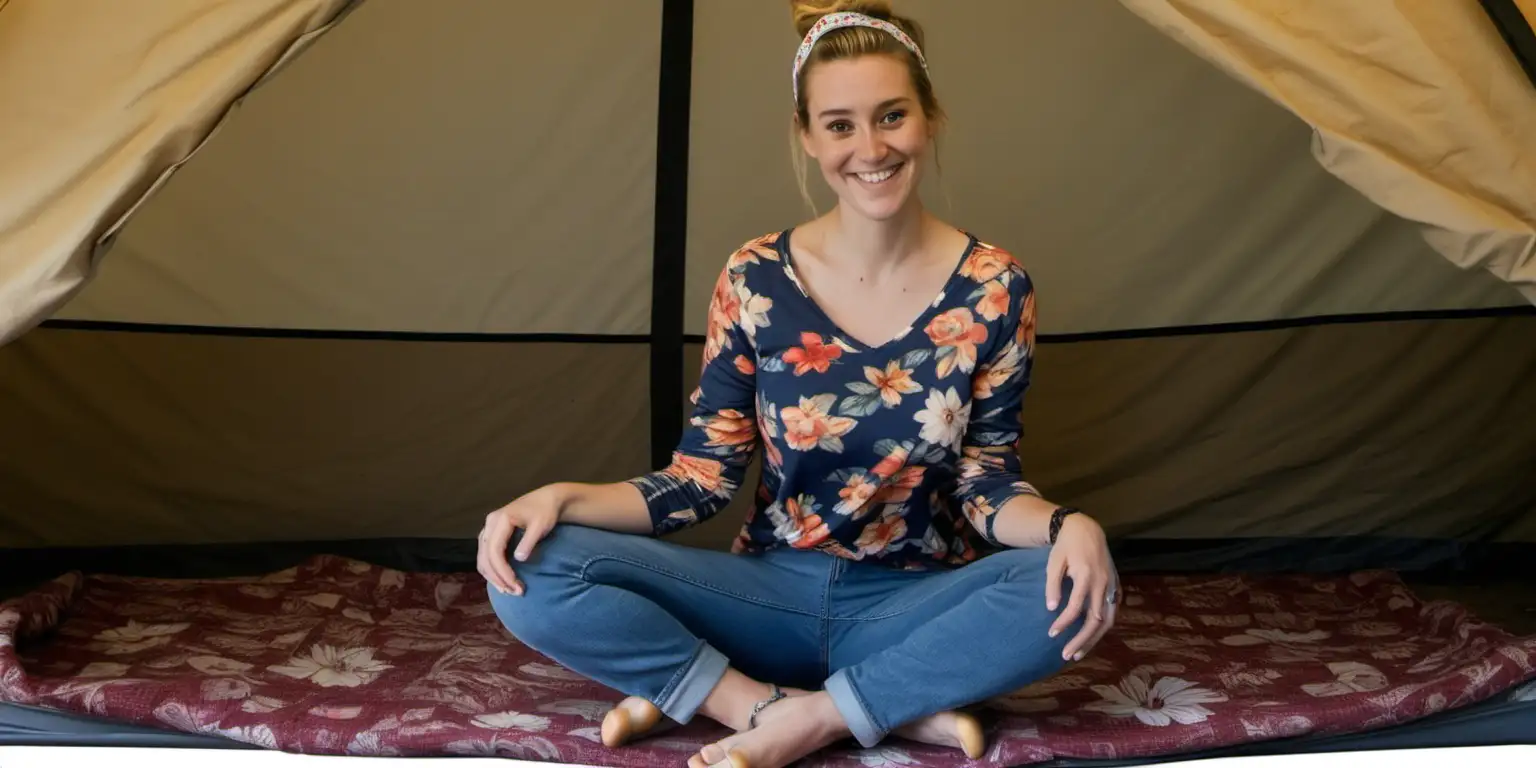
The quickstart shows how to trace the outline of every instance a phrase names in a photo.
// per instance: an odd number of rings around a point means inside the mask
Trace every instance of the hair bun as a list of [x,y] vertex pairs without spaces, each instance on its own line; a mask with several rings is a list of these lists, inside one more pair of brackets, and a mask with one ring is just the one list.
[[805,36],[821,17],[838,12],[858,12],[878,19],[890,20],[893,14],[892,3],[888,0],[790,0],[793,22],[799,36]]

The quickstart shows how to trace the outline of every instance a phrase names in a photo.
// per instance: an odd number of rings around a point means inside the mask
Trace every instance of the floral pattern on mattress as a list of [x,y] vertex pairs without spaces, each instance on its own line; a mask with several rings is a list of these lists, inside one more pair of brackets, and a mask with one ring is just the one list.
[[[619,694],[574,674],[514,641],[497,622],[476,574],[407,573],[336,557],[323,557],[259,578],[196,581],[66,575],[25,596],[0,604],[0,699],[226,738],[284,751],[357,755],[496,755],[532,760],[616,766],[676,766],[723,729],[702,719],[612,751],[600,745],[599,723]],[[1023,690],[986,703],[991,749],[978,764],[1016,766],[1060,757],[1119,758],[1178,753],[1303,734],[1348,732],[1390,725],[1477,702],[1536,678],[1536,638],[1519,638],[1477,620],[1456,603],[1424,603],[1390,572],[1365,572],[1346,577],[1130,576],[1119,623],[1093,656]],[[876,768],[973,764],[958,752],[894,740],[864,751],[850,742],[806,761],[815,766]]]

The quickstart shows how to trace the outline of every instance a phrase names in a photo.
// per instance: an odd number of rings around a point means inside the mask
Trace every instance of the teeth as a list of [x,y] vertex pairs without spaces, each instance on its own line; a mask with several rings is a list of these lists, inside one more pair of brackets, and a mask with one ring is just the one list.
[[862,180],[871,184],[883,182],[893,176],[900,166],[896,166],[879,172],[871,173],[861,173],[855,174]]

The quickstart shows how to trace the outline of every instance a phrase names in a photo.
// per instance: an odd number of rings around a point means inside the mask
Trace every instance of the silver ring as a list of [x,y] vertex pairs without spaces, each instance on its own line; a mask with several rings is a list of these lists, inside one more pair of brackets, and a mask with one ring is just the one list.
[[1112,605],[1116,604],[1117,600],[1118,592],[1117,588],[1111,587],[1106,593],[1106,603]]

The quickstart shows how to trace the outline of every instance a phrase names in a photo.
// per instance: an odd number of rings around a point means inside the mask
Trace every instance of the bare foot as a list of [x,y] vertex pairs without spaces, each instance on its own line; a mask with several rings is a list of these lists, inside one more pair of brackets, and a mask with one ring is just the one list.
[[[601,735],[604,745],[610,748],[617,748],[657,731],[666,724],[660,709],[643,697],[631,696],[624,699],[606,714],[602,722]],[[783,690],[787,697],[807,695],[811,692],[785,686]],[[746,730],[746,725],[739,723],[733,729],[739,731]]]
[[657,726],[662,720],[662,712],[652,703],[643,697],[631,696],[623,700],[605,715],[601,728],[601,735],[604,745],[610,748],[617,748],[636,738],[644,735]]
[[973,716],[967,713],[945,711],[913,722],[894,731],[894,735],[920,743],[961,749],[970,759],[978,759],[983,756],[986,746],[985,736],[980,722]]
[[851,735],[846,724],[829,694],[824,691],[786,698],[766,708],[760,716],[756,729],[743,731],[706,747],[688,761],[689,768],[781,768]]

